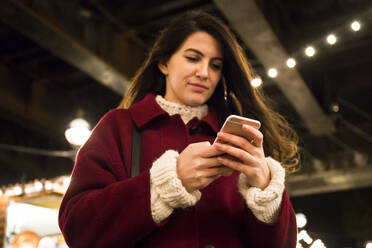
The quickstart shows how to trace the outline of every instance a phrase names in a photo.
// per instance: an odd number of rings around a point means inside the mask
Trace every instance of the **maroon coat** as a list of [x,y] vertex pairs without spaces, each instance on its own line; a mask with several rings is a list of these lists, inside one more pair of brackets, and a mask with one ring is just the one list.
[[[70,184],[60,207],[59,224],[68,245],[73,248],[86,247],[131,247],[141,239],[143,247],[199,248],[209,244],[218,248],[237,247],[272,248],[276,247],[287,248],[295,247],[297,231],[294,212],[286,192],[284,192],[281,210],[278,220],[271,224],[267,224],[258,220],[247,207],[237,188],[238,173],[234,172],[231,176],[219,178],[203,190],[201,200],[193,207],[175,210],[172,215],[160,224],[156,224],[152,218],[150,206],[150,169],[154,160],[162,155],[166,150],[171,149],[181,152],[188,144],[203,141],[213,142],[219,129],[217,122],[216,112],[211,107],[209,114],[201,120],[194,118],[186,126],[179,115],[170,116],[157,104],[153,95],[149,94],[140,102],[127,109],[112,110],[103,117],[93,131],[92,135],[78,153]],[[141,130],[142,139],[141,154],[141,174],[134,178],[130,178],[131,165],[132,119]]]

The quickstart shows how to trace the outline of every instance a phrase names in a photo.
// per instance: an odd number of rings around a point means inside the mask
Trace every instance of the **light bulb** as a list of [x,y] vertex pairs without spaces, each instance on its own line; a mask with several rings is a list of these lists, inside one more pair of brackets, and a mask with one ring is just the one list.
[[74,144],[72,145],[80,146],[84,144],[89,137],[91,133],[89,129],[89,123],[83,119],[79,118],[74,120],[70,123],[70,127],[65,131],[65,136],[69,143]]
[[294,68],[296,66],[296,62],[295,59],[291,58],[289,58],[286,62],[287,66],[290,68]]
[[258,87],[262,84],[262,80],[259,78],[258,77],[254,78],[251,82],[251,85],[256,88],[257,87]]
[[309,57],[311,57],[315,55],[315,50],[312,46],[308,46],[305,50],[305,54]]
[[330,45],[334,45],[337,41],[337,37],[333,34],[331,34],[327,36],[327,41]]
[[359,31],[361,27],[360,23],[357,21],[355,21],[351,23],[351,27],[353,31]]
[[277,77],[278,73],[278,71],[274,68],[270,68],[268,71],[268,73],[269,77],[273,78]]
[[367,241],[365,244],[365,248],[372,248],[372,241]]
[[297,213],[296,215],[296,219],[297,225],[299,228],[303,228],[307,223],[307,219],[305,215],[302,213]]

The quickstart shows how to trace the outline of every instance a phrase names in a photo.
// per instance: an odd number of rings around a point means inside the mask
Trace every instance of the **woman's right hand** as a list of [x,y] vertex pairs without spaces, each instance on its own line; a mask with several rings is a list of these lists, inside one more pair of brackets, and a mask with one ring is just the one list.
[[198,143],[194,143],[189,145],[182,151],[177,160],[177,171],[178,177],[181,181],[186,190],[190,193],[196,190],[203,189],[215,180],[221,176],[226,176],[231,175],[232,169],[222,165],[217,160],[218,156],[222,155],[221,151],[219,151],[213,146],[208,142],[200,142]]

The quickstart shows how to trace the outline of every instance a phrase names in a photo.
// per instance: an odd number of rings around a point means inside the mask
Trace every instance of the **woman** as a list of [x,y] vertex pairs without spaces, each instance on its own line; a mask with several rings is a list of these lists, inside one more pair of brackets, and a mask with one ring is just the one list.
[[[59,222],[67,243],[72,247],[284,247],[296,247],[296,225],[294,212],[284,188],[284,166],[290,171],[298,164],[295,134],[282,117],[266,106],[261,91],[250,86],[251,70],[241,48],[232,34],[221,21],[205,13],[189,12],[173,21],[166,30],[161,33],[143,66],[137,72],[126,95],[118,108],[106,114],[96,126],[90,138],[78,153],[69,188],[61,204]],[[260,120],[263,126],[260,130],[244,125],[243,129],[252,139],[252,143],[241,137],[218,131],[229,114],[237,114]],[[141,173],[131,179],[132,121],[141,130]],[[212,144],[217,135],[222,142]]]

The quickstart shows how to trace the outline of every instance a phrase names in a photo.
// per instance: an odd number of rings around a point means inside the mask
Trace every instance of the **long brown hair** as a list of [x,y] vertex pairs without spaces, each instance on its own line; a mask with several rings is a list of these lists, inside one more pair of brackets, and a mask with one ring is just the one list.
[[253,88],[250,83],[252,79],[252,70],[243,50],[230,30],[221,20],[207,13],[196,11],[186,13],[172,21],[168,27],[162,31],[153,46],[146,60],[136,73],[132,80],[130,86],[118,108],[127,108],[133,104],[143,99],[146,94],[151,93],[155,95],[165,95],[165,77],[159,70],[157,65],[159,61],[166,62],[177,50],[186,39],[192,34],[198,31],[203,31],[208,33],[218,41],[222,49],[224,61],[221,79],[216,88],[212,96],[206,103],[217,110],[220,127],[228,115],[232,114],[236,114],[260,120],[262,124],[261,130],[264,136],[264,148],[266,156],[270,156],[281,162],[288,172],[294,172],[298,166],[299,162],[298,136],[285,119],[278,113],[273,110],[268,99],[264,94],[262,88]]

